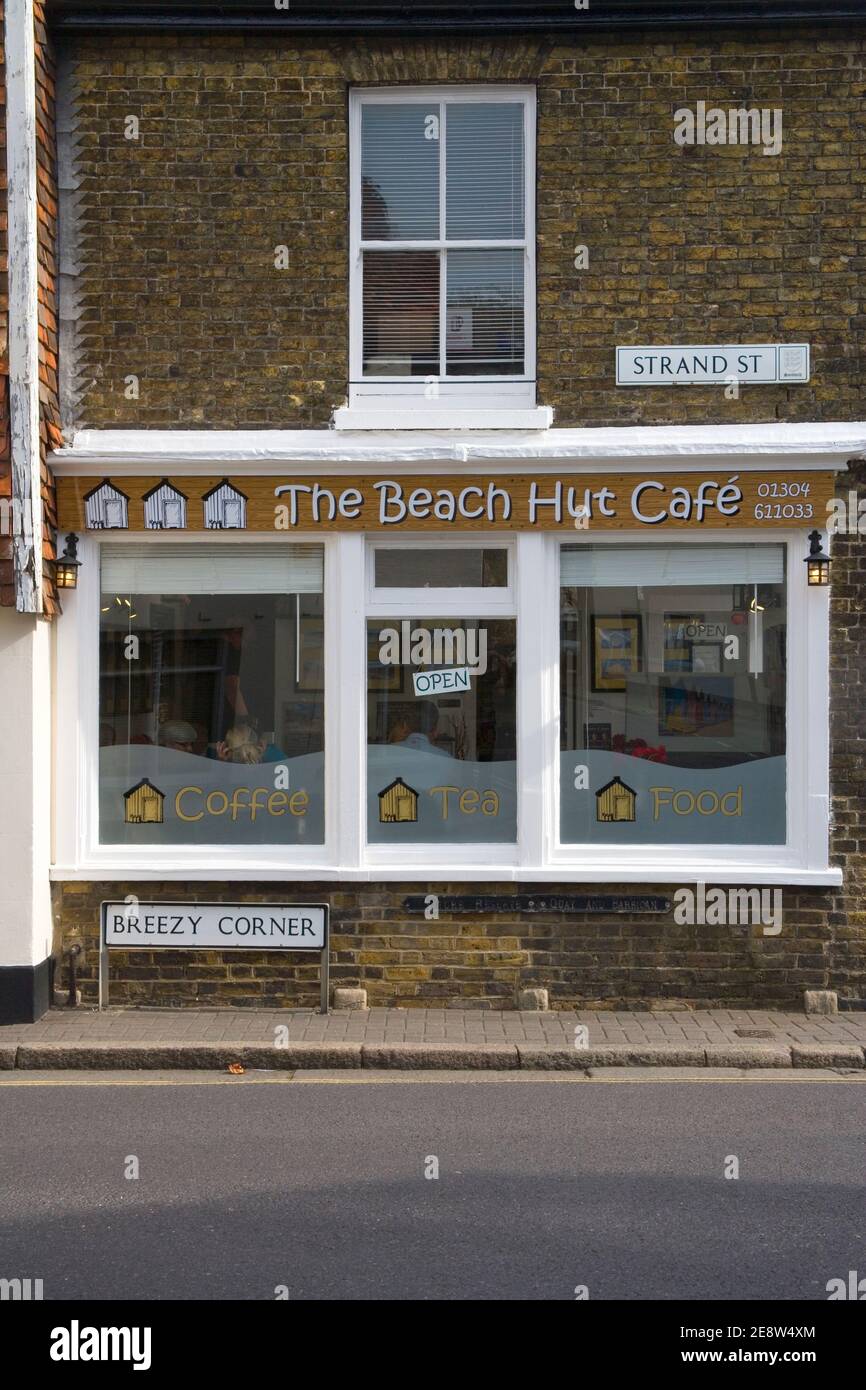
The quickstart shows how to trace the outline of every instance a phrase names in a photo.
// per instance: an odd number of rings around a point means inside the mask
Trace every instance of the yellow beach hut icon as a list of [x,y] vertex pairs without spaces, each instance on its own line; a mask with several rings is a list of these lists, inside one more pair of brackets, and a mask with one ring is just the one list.
[[164,809],[165,795],[147,779],[143,779],[139,783],[124,794],[125,812],[125,824],[162,824],[164,820]]
[[381,824],[418,822],[418,793],[404,782],[402,778],[398,778],[378,794],[379,802],[379,817]]
[[634,822],[636,818],[636,792],[626,784],[617,776],[597,792],[597,820],[602,823],[615,822]]

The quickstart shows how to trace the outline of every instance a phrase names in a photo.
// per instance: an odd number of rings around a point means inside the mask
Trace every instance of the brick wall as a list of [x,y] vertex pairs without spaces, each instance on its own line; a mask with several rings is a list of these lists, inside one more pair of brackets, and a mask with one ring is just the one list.
[[[76,97],[82,227],[75,379],[82,382],[80,423],[111,427],[324,427],[344,395],[347,366],[347,84],[538,80],[540,397],[557,408],[557,425],[862,418],[865,129],[862,122],[866,45],[860,33],[765,32],[698,44],[677,37],[589,39],[577,46],[520,40],[296,43],[247,36],[77,39],[71,52]],[[557,1006],[599,1001],[612,1005],[678,1000],[711,1004],[796,1005],[807,987],[831,987],[850,999],[866,997],[866,835],[864,831],[864,550],[858,537],[838,537],[833,552],[832,858],[846,873],[842,890],[784,890],[784,927],[778,938],[711,926],[678,926],[670,916],[635,919],[511,913],[427,921],[403,907],[408,894],[472,891],[468,884],[299,885],[292,897],[332,903],[333,980],[367,987],[372,1004],[511,1003],[518,984],[546,983]],[[144,1004],[317,1005],[318,965],[256,953],[112,955],[112,999]],[[811,340],[814,352],[813,384],[805,388],[747,388],[735,402],[719,391],[616,391],[612,351],[619,342],[713,341]],[[84,998],[94,1000],[98,909],[105,898],[273,901],[275,885],[207,883],[192,891],[179,884],[56,883],[54,892],[57,944],[72,926],[85,933]],[[679,150],[672,141],[672,111],[697,102],[783,106],[787,139],[779,160],[739,148]],[[290,246],[291,270],[273,271],[273,247]],[[590,271],[574,271],[574,246],[590,247]],[[125,399],[124,378],[140,376],[140,399]],[[141,121],[138,141],[123,139],[128,115]],[[516,886],[491,882],[482,891],[513,894]],[[536,892],[568,892],[573,886],[542,885]],[[866,469],[849,484],[866,489]]]
[[[347,90],[350,83],[530,81],[538,83],[539,400],[557,408],[556,425],[853,419],[862,415],[866,217],[863,100],[866,89],[866,39],[862,30],[767,30],[691,41],[679,35],[592,36],[573,43],[532,40],[307,40],[247,35],[79,37],[68,48],[76,85],[82,208],[81,318],[76,371],[85,383],[79,423],[99,427],[325,427],[346,391],[348,327]],[[746,388],[735,402],[720,390],[617,390],[613,382],[616,344],[717,341],[811,340],[815,363],[811,386]],[[698,102],[783,108],[784,153],[769,159],[757,147],[676,147],[672,112]],[[290,247],[290,270],[274,270],[274,247]],[[577,244],[589,247],[589,270],[573,268]],[[125,399],[128,375],[140,377],[140,399]],[[128,115],[141,121],[138,140],[123,138]]]
[[[567,916],[555,913],[446,914],[433,922],[405,909],[405,897],[421,894],[515,894],[514,884],[298,885],[293,901],[331,902],[331,984],[365,986],[371,1006],[437,1007],[456,1006],[513,1007],[517,986],[546,985],[555,1009],[587,1003],[631,1007],[669,1001],[732,1007],[802,1005],[802,990],[837,985],[830,917],[839,908],[834,895],[815,891],[785,893],[783,933],[778,937],[762,937],[758,929],[676,925],[671,917]],[[171,1006],[318,1007],[318,959],[253,952],[111,952],[111,1002]],[[180,901],[196,899],[180,885],[123,883],[57,885],[55,899],[58,930],[80,927],[86,940],[85,966],[80,974],[85,1002],[95,1000],[99,903],[134,894],[143,901]],[[201,884],[201,899],[231,902],[275,901],[275,885]],[[574,885],[520,885],[521,893],[574,893]],[[862,991],[864,973],[845,975],[845,984]],[[628,891],[668,894],[673,888],[650,885]]]

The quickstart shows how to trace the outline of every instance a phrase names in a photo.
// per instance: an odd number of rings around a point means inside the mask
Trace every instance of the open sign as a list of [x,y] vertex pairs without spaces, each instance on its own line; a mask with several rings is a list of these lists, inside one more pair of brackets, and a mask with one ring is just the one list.
[[414,692],[418,696],[422,696],[453,692],[469,691],[471,687],[470,674],[469,668],[441,670],[413,673]]

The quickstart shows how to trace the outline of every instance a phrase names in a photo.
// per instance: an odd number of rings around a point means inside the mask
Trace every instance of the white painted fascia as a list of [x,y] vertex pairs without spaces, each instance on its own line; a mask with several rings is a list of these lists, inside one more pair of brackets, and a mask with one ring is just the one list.
[[357,435],[329,430],[290,431],[264,430],[212,431],[190,430],[85,430],[77,432],[72,444],[52,453],[50,462],[60,476],[149,472],[194,474],[247,465],[246,472],[266,472],[298,464],[335,470],[346,468],[469,464],[558,466],[564,464],[588,471],[604,465],[627,471],[651,465],[695,469],[711,466],[766,471],[778,467],[798,470],[843,469],[849,460],[866,455],[866,421],[854,422],[564,429],[494,433],[472,431],[438,432],[385,430]]
[[8,192],[9,382],[12,483],[13,510],[13,549],[17,611],[36,615],[43,611],[41,471],[39,417],[38,286],[35,51],[33,0],[7,0],[5,11],[4,50],[6,73],[6,153]]

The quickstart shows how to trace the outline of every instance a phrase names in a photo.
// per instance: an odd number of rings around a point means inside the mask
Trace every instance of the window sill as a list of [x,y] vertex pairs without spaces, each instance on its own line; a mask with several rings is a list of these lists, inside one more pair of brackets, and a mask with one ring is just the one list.
[[514,430],[543,431],[549,429],[554,421],[552,407],[518,408],[511,409],[491,408],[468,409],[453,408],[429,409],[407,408],[403,399],[397,408],[389,408],[379,405],[374,408],[342,407],[334,411],[334,428],[339,431],[456,430]]
[[76,866],[55,864],[50,871],[51,881],[88,882],[174,882],[207,883],[255,882],[293,883],[316,882],[360,883],[381,881],[396,882],[503,882],[604,885],[612,888],[627,884],[655,883],[684,886],[701,881],[711,885],[838,887],[844,882],[841,868],[815,870],[730,863],[724,868],[670,862],[662,865],[615,866],[608,864],[525,866],[519,868],[502,863],[469,864],[382,864],[348,868],[318,863],[291,865],[249,860],[227,864],[224,858],[208,862],[194,858],[181,868],[131,860],[99,863],[95,860]]

